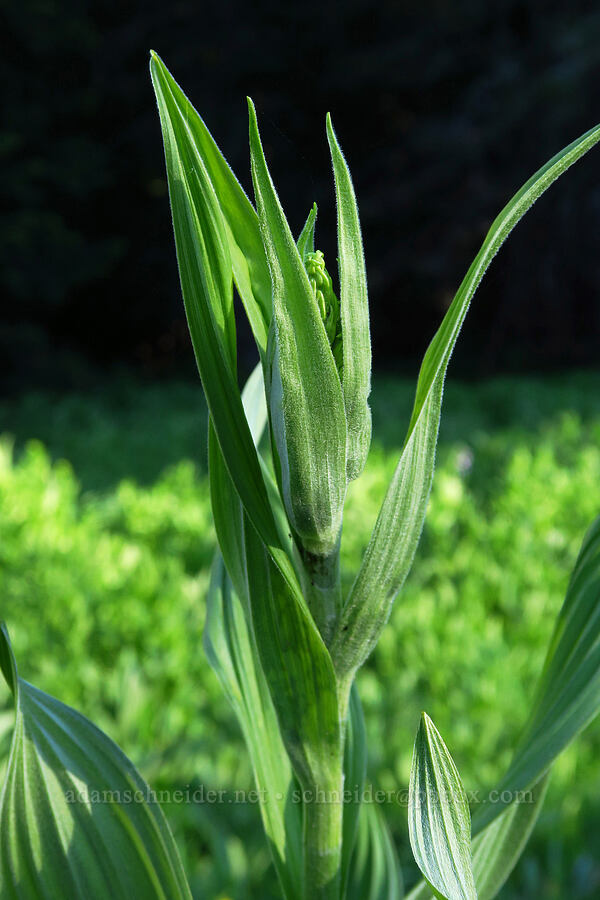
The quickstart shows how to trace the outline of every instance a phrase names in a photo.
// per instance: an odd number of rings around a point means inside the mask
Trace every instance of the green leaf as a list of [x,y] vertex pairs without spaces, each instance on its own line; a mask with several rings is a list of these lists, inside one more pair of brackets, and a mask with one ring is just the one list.
[[367,742],[364,717],[357,687],[355,683],[350,693],[348,715],[344,746],[344,793],[349,792],[349,797],[344,804],[342,874],[342,898],[346,886],[357,836],[367,764]]
[[185,123],[187,136],[196,153],[201,159],[218,199],[223,218],[235,283],[243,303],[262,359],[266,351],[268,330],[271,317],[271,282],[255,211],[235,176],[229,167],[203,121],[159,57],[152,52],[151,71],[156,91],[170,99],[180,121]]
[[514,227],[539,196],[575,162],[600,140],[600,125],[589,131],[556,155],[531,178],[507,205],[493,223],[480,251],[473,262],[425,355],[418,380],[414,407],[400,460],[385,497],[359,572],[349,595],[331,647],[336,670],[341,678],[349,678],[371,653],[389,616],[393,600],[410,570],[422,529],[433,475],[444,379],[449,360],[472,297],[490,263]]
[[237,382],[235,328],[233,308],[231,259],[227,226],[214,188],[190,126],[191,111],[177,102],[172,82],[159,60],[153,56],[151,70],[160,114],[180,276],[187,318],[197,363],[216,436],[226,466],[245,509],[279,568],[293,587],[297,582],[295,572],[282,546],[256,451],[244,412]]
[[553,634],[531,714],[508,771],[496,788],[494,802],[488,800],[480,806],[473,821],[474,833],[479,832],[499,815],[515,793],[529,789],[546,773],[557,756],[600,711],[600,516],[591,526],[584,539]]
[[363,470],[369,450],[371,439],[371,414],[368,402],[371,386],[371,352],[366,272],[358,210],[350,173],[334,132],[329,113],[326,124],[335,180],[337,207],[343,359],[342,382],[348,431],[347,474],[349,481],[357,478]]
[[347,895],[347,900],[402,900],[404,895],[401,872],[396,853],[390,833],[380,808],[375,803],[364,803],[361,807],[357,843],[351,865],[351,870]]
[[471,864],[471,830],[468,803],[457,769],[439,733],[427,715],[423,713],[414,748],[409,791],[409,835],[414,858],[435,895],[443,900],[473,900],[477,897]]
[[[560,753],[600,711],[600,516],[592,525],[585,536],[552,637],[532,711],[508,771],[473,816],[472,831],[474,838],[474,869],[483,900],[493,897],[516,862],[527,840],[543,801],[548,773],[553,762]],[[429,896],[425,885],[410,893],[410,900]]]
[[307,254],[315,251],[315,243],[314,234],[317,215],[317,205],[315,202],[310,211],[306,222],[298,239],[297,244],[298,253],[306,266],[306,258]]
[[19,678],[6,627],[0,626],[0,665],[16,702],[15,728],[6,779],[0,800],[0,880],[3,900],[61,897],[85,900],[129,900],[133,897],[167,900],[191,897],[173,838],[160,808],[146,783],[120,749],[85,717]]
[[281,467],[281,486],[284,503],[290,521],[306,551],[317,556],[328,556],[336,547],[340,531],[346,487],[346,424],[341,384],[329,342],[307,274],[271,180],[260,141],[254,107],[249,99],[250,141],[253,179],[262,238],[271,274],[273,293],[273,356],[268,391],[271,425]]
[[337,763],[341,750],[341,741],[335,677],[330,657],[317,628],[305,605],[300,603],[266,552],[255,530],[246,521],[244,531],[250,600],[254,633],[262,666],[279,720],[283,740],[302,787],[330,786],[338,779]]
[[507,809],[486,828],[475,837],[472,843],[472,864],[479,900],[492,900],[498,893],[509,876],[521,855],[539,815],[545,796],[550,774],[546,774],[524,797],[516,799]]
[[283,892],[287,900],[295,900],[301,896],[302,874],[302,804],[292,802],[296,783],[280,733],[274,707],[242,606],[232,589],[231,583],[224,569],[221,555],[216,553],[207,601],[207,614],[204,635],[204,647],[211,666],[216,673],[238,718],[251,759],[263,823]]
[[[491,900],[496,896],[514,868],[524,849],[536,822],[544,800],[549,778],[548,773],[531,790],[519,797],[482,831],[472,840],[472,868],[479,900]],[[432,896],[431,887],[423,880],[408,895],[407,900],[429,900]]]

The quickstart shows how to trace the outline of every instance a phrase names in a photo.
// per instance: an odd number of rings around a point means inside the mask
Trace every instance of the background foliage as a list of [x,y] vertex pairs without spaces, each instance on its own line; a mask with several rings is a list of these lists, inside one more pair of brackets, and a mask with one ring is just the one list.
[[[196,895],[211,898],[277,896],[255,804],[232,802],[234,790],[251,788],[251,778],[240,735],[202,651],[201,638],[208,573],[214,543],[205,475],[205,416],[199,387],[175,383],[161,387],[115,380],[97,394],[33,394],[0,405],[6,435],[0,452],[0,594],[23,676],[86,713],[125,749],[155,789],[227,789],[224,803],[169,804],[164,808],[182,849]],[[369,777],[374,787],[393,792],[407,787],[413,737],[422,707],[432,715],[446,739],[468,789],[488,787],[505,766],[529,704],[532,688],[584,529],[597,512],[597,493],[589,488],[600,483],[600,375],[576,374],[559,379],[501,379],[468,386],[448,383],[438,465],[424,538],[413,570],[376,652],[359,678],[369,732]],[[600,819],[600,730],[597,723],[558,762],[535,838],[502,898],[592,898],[600,888],[596,841]],[[375,447],[363,477],[352,485],[345,521],[343,555],[346,578],[355,570],[398,453],[398,438],[409,415],[413,384],[379,377],[374,388]],[[385,807],[410,880],[416,876],[407,850],[406,809],[391,802]],[[12,721],[6,696],[0,726],[8,736]]]
[[[350,0],[340,4],[225,1],[221,3],[84,0],[26,0],[1,6],[4,49],[0,63],[1,153],[0,288],[5,299],[0,326],[0,372],[11,386],[29,383],[77,384],[92,378],[82,358],[104,368],[119,361],[157,375],[192,370],[176,273],[159,129],[148,73],[148,50],[154,46],[187,90],[248,190],[250,186],[245,95],[255,97],[273,174],[294,227],[299,230],[314,199],[320,204],[319,241],[329,259],[334,257],[334,208],[323,116],[330,108],[353,174],[361,211],[371,293],[377,366],[411,365],[418,359],[494,216],[521,183],[546,159],[600,119],[600,10],[588,1],[497,0],[486,5],[475,0],[409,2]],[[457,354],[457,364],[467,372],[595,364],[600,328],[600,277],[595,246],[600,227],[600,198],[595,157],[588,159],[526,218],[486,280]]]

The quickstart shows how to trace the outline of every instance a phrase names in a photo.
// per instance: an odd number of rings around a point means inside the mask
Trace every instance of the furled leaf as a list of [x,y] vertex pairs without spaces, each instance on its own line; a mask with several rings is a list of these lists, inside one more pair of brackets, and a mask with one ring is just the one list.
[[393,842],[382,812],[376,804],[366,803],[361,805],[357,841],[352,861],[347,896],[347,900],[402,900],[404,895],[401,872]]
[[223,217],[235,283],[245,308],[261,357],[265,355],[271,312],[271,282],[255,211],[235,176],[229,167],[203,121],[159,57],[152,52],[151,71],[156,91],[169,98],[177,112],[178,120],[185,123],[187,138],[193,146],[194,152],[200,157],[217,196]]
[[286,900],[295,900],[301,896],[302,874],[302,804],[292,802],[295,782],[287,754],[281,738],[276,715],[242,606],[232,589],[231,583],[225,572],[221,555],[216,553],[207,602],[207,614],[204,635],[204,646],[210,663],[219,678],[239,721],[251,759],[265,832]]
[[335,179],[337,207],[343,359],[342,380],[348,432],[347,473],[349,481],[357,478],[364,468],[371,441],[371,414],[368,402],[371,385],[371,353],[367,283],[361,232],[357,205],[349,170],[334,132],[329,113],[327,119],[327,132]]
[[507,205],[493,223],[476,258],[469,269],[424,358],[418,380],[414,407],[400,460],[385,497],[359,572],[347,600],[331,649],[336,670],[342,678],[349,678],[370,654],[388,618],[394,597],[401,587],[411,566],[422,529],[433,475],[444,379],[449,360],[472,297],[490,263],[514,227],[539,196],[561,175],[600,140],[599,125],[558,153],[528,181]]
[[457,769],[439,733],[427,715],[423,713],[414,748],[409,791],[409,836],[415,860],[436,896],[446,900],[473,900],[477,897],[471,863],[471,827],[468,803]]
[[19,678],[6,627],[0,626],[0,666],[14,697],[16,712],[15,727],[7,774],[0,801],[0,894],[4,900],[64,897],[71,900],[142,899],[170,900],[191,897],[173,838],[155,797],[132,764],[107,736],[79,713]]
[[281,468],[281,490],[288,517],[306,552],[318,556],[328,556],[336,546],[339,537],[346,486],[346,423],[341,385],[331,348],[309,279],[273,185],[266,163],[260,140],[254,107],[249,100],[252,172],[262,238],[270,269],[273,292],[273,356],[268,391],[271,425]]

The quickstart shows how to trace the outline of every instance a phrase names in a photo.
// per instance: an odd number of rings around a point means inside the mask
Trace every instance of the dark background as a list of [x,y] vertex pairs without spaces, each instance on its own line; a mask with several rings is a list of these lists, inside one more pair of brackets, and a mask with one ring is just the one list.
[[[2,3],[0,219],[0,369],[4,391],[40,386],[80,387],[117,367],[155,378],[194,374],[179,292],[158,121],[148,70],[149,48],[160,54],[196,105],[244,186],[250,191],[245,95],[256,101],[267,158],[292,227],[299,231],[313,199],[319,203],[318,244],[335,270],[333,186],[324,129],[325,111],[330,110],[353,175],[361,212],[369,278],[376,368],[411,374],[494,216],[523,182],[555,152],[600,120],[600,10],[595,2],[405,2],[285,3],[75,0]],[[469,378],[505,371],[545,371],[597,365],[600,334],[600,151],[596,149],[550,190],[514,233],[482,284],[457,351],[453,371]],[[241,352],[246,366],[252,363],[252,348],[242,329]]]

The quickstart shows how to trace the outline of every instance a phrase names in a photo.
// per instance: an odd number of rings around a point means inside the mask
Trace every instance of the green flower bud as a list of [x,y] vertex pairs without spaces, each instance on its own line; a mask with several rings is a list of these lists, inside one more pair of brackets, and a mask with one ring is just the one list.
[[341,373],[343,362],[341,322],[339,301],[334,292],[331,278],[325,266],[324,256],[321,250],[307,252],[305,259],[305,265],[311,286],[315,295],[321,316],[334,357],[338,371]]

